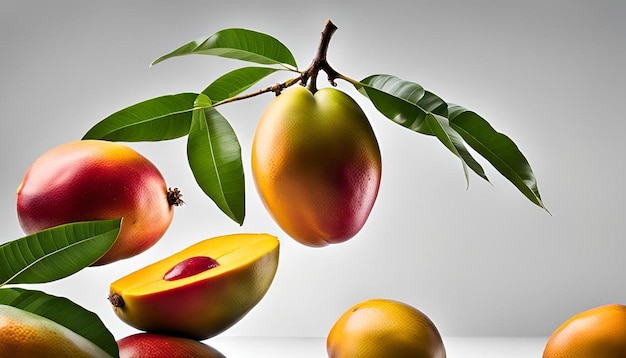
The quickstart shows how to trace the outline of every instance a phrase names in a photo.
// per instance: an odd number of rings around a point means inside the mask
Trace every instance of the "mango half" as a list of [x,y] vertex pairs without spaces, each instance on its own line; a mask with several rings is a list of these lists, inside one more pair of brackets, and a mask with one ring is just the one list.
[[279,242],[276,237],[268,234],[233,234],[203,240],[177,253],[123,277],[111,284],[109,299],[117,316],[127,324],[141,330],[202,340],[218,335],[239,321],[264,297],[272,282],[278,267],[279,249]]

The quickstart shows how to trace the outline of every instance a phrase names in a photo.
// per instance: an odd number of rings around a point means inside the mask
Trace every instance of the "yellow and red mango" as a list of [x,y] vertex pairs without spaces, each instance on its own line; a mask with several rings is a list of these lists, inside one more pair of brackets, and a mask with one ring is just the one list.
[[138,333],[123,338],[118,341],[119,352],[120,358],[144,358],[146,357],[155,358],[225,358],[225,356],[212,347],[200,342],[188,338],[178,337],[149,333]]
[[100,265],[137,255],[154,245],[164,234],[171,222],[173,215],[172,205],[180,203],[176,190],[169,193],[162,175],[153,163],[133,149],[123,144],[97,140],[84,140],[66,143],[49,150],[32,163],[17,190],[17,211],[19,222],[25,233],[29,234],[55,226],[72,222],[124,218],[118,238],[110,250],[94,264]]
[[321,88],[314,95],[305,87],[297,86],[283,91],[266,109],[257,125],[252,148],[252,171],[254,180],[261,198],[268,211],[283,230],[290,236],[299,242],[309,246],[318,247],[345,241],[353,237],[365,224],[376,199],[381,179],[381,154],[375,135],[365,114],[354,100],[343,92],[333,88]]
[[229,328],[241,319],[264,297],[270,286],[277,270],[279,254],[279,241],[275,236],[264,234],[232,234],[204,240],[192,245],[181,251],[121,278],[110,285],[109,299],[117,316],[123,321],[136,328],[144,331],[185,337],[200,340],[214,336]]
[[47,318],[7,305],[0,305],[0,356],[9,358],[16,357],[40,358],[57,357],[88,358],[110,358],[111,356],[95,344],[71,330]]

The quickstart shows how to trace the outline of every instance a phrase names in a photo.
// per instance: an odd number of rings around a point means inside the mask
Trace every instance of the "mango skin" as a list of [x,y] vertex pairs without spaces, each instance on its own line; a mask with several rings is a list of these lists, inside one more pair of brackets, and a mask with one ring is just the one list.
[[[277,271],[279,255],[279,242],[276,237],[266,234],[231,234],[203,240],[177,253],[143,268],[117,280],[110,285],[110,301],[117,316],[127,324],[143,331],[185,337],[197,340],[203,340],[219,334],[229,328],[240,320],[262,299],[269,288]],[[204,272],[178,280],[168,281],[163,279],[164,274],[173,266],[187,258],[198,255],[211,257],[217,260],[221,265]],[[116,295],[123,299],[123,305],[115,304]]]
[[446,351],[440,334],[434,323],[423,313],[414,307],[396,300],[378,298],[363,301],[353,306],[340,316],[331,329],[327,337],[327,348],[328,358],[376,358],[383,357],[406,358],[446,358]]
[[147,333],[138,333],[123,338],[118,341],[119,352],[120,358],[143,358],[145,357],[156,358],[226,358],[224,355],[212,347],[197,341],[186,338]]
[[542,357],[546,358],[581,358],[585,357],[602,358],[617,358],[626,357],[626,305],[620,304],[607,304],[580,312],[567,319],[552,333],[547,342]]
[[72,222],[124,218],[118,238],[110,250],[93,265],[101,265],[134,256],[153,246],[164,234],[173,219],[173,208],[168,202],[165,180],[157,168],[148,159],[129,147],[119,143],[95,140],[82,140],[62,144],[46,152],[31,164],[17,190],[17,212],[20,225],[27,235],[55,226]]
[[346,241],[358,233],[365,223],[372,209],[378,193],[381,177],[381,155],[377,140],[365,114],[354,100],[343,92],[333,88],[321,88],[314,95],[305,87],[295,86],[285,90],[269,104],[258,123],[253,141],[251,163],[253,176],[257,190],[265,207],[284,232],[300,243],[315,248]]
[[90,341],[65,327],[51,320],[11,306],[0,305],[0,357],[24,357],[35,358],[62,357],[85,358],[109,358],[112,357],[99,347]]

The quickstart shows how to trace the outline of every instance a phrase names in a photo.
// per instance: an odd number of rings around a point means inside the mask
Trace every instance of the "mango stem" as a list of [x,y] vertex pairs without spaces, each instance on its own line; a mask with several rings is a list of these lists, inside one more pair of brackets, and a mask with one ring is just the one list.
[[125,303],[123,299],[120,295],[116,293],[113,293],[108,296],[108,299],[113,306],[119,308],[124,307]]
[[333,35],[338,28],[333,24],[331,20],[327,20],[323,29],[316,54],[308,68],[303,71],[293,71],[301,74],[297,77],[293,78],[281,83],[266,87],[255,92],[228,98],[213,104],[212,107],[216,107],[225,104],[253,97],[268,92],[274,92],[278,97],[281,91],[298,83],[306,87],[313,93],[317,92],[317,87],[316,83],[319,71],[322,70],[327,74],[329,83],[333,86],[337,86],[335,80],[343,77],[340,73],[334,70],[329,64],[327,60],[327,53],[330,41]]
[[167,196],[168,204],[171,206],[181,206],[185,203],[182,199],[182,194],[178,188],[168,188],[167,192]]

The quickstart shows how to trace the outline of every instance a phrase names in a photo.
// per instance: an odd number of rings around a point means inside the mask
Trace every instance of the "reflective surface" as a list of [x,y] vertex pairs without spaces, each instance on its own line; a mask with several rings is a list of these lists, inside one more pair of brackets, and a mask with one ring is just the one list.
[[[228,358],[257,358],[261,357],[284,358],[321,358],[326,357],[325,338],[284,338],[232,337],[223,336],[203,341],[218,350]],[[447,356],[451,358],[518,358],[541,357],[547,337],[443,337],[446,348]]]

